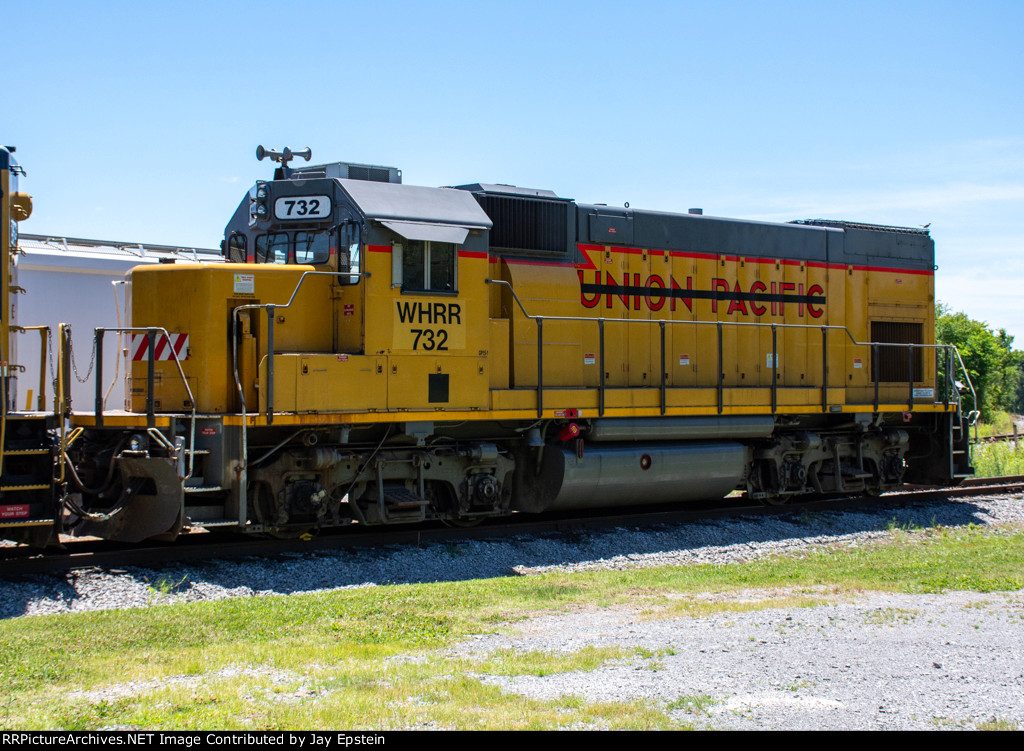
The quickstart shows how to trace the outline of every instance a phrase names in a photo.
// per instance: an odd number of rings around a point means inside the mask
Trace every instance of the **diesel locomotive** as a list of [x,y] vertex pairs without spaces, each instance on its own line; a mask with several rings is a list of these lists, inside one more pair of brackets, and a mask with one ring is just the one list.
[[[247,192],[224,231],[225,264],[175,263],[133,268],[128,274],[124,325],[95,330],[96,403],[59,406],[52,492],[74,532],[132,542],[208,527],[287,536],[341,524],[396,524],[436,520],[462,525],[513,513],[709,500],[739,491],[770,504],[820,494],[879,493],[906,483],[953,484],[970,474],[967,427],[973,408],[957,351],[934,343],[934,243],[925,230],[826,220],[772,223],[584,204],[546,190],[480,183],[440,188],[406,185],[397,168],[344,163],[292,164],[309,153],[261,149],[256,154],[278,162],[272,179],[260,180]],[[126,402],[121,410],[105,403],[104,363],[124,357]]]

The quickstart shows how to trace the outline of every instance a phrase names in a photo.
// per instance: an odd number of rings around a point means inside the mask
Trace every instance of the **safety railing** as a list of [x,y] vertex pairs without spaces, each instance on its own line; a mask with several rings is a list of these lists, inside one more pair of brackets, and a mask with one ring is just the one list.
[[719,415],[724,411],[725,393],[723,332],[726,327],[749,328],[771,331],[772,340],[771,359],[771,413],[778,412],[778,330],[819,330],[821,334],[822,362],[821,405],[822,412],[828,412],[829,369],[828,364],[828,335],[830,331],[843,332],[852,345],[871,348],[874,392],[873,407],[878,412],[880,401],[879,348],[905,348],[908,354],[907,403],[908,411],[912,411],[915,403],[914,385],[916,350],[935,350],[937,364],[940,351],[944,351],[946,366],[943,370],[943,404],[948,407],[952,399],[959,408],[960,396],[951,377],[954,353],[972,397],[972,406],[976,410],[977,398],[966,369],[954,345],[875,342],[859,342],[846,326],[716,321],[684,321],[668,319],[613,319],[576,316],[548,316],[529,314],[509,281],[486,279],[487,283],[506,287],[524,317],[535,322],[537,329],[537,416],[543,416],[544,378],[543,357],[545,321],[577,322],[597,325],[599,355],[598,414],[605,415],[607,386],[605,364],[605,330],[607,324],[658,325],[660,340],[660,366],[659,370],[660,412],[666,414],[668,388],[666,352],[666,326],[715,326],[717,331],[717,355],[716,402]]
[[[46,411],[46,374],[47,358],[50,351],[50,338],[52,333],[50,326],[11,326],[11,331],[21,333],[31,331],[39,331],[41,338],[40,360],[39,371],[39,388],[36,398],[38,411]],[[24,366],[11,364],[9,368],[16,368],[21,372],[25,372]],[[27,406],[27,410],[31,410],[31,406]]]
[[[103,427],[105,409],[103,389],[103,341],[105,332],[120,333],[145,333],[147,337],[146,351],[147,355],[146,402],[147,433],[158,442],[165,446],[173,456],[178,448],[171,443],[156,429],[155,371],[156,349],[159,336],[169,343],[171,338],[168,331],[162,327],[100,327],[95,329],[94,350],[96,367],[95,380],[95,427]],[[177,352],[174,347],[168,345],[167,349],[170,353],[187,396],[190,409],[190,432],[188,446],[189,460],[186,480],[192,476],[194,468],[194,456],[196,416],[195,400]]]
[[[307,278],[313,276],[356,277],[367,278],[371,276],[370,272],[338,274],[339,272],[307,271],[303,272],[288,301],[282,304],[251,304],[234,307],[232,317],[232,331],[237,331],[240,319],[239,314],[245,310],[265,310],[267,318],[267,356],[268,360],[266,386],[266,417],[268,425],[273,423],[274,343],[274,328],[277,309],[288,309],[294,302],[300,290]],[[239,395],[243,424],[246,422],[247,408],[245,397],[240,378],[238,352],[238,336],[232,336],[232,350],[233,372],[237,391]]]

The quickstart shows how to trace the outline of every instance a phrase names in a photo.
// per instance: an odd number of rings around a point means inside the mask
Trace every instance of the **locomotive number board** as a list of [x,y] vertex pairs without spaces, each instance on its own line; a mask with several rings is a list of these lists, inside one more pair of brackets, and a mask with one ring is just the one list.
[[397,300],[394,321],[394,334],[393,345],[394,349],[430,352],[443,352],[464,349],[466,337],[464,303],[456,301],[448,301],[444,302]]
[[331,214],[331,198],[326,195],[313,195],[311,196],[285,196],[277,198],[274,205],[275,218],[279,220],[303,220],[329,218]]

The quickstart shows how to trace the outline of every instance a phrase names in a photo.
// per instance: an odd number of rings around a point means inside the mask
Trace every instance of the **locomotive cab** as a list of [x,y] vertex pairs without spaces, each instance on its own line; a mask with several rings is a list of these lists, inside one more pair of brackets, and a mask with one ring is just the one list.
[[[266,359],[266,346],[255,347],[260,352],[259,409],[301,413],[349,410],[409,409],[430,405],[439,409],[485,407],[487,395],[487,326],[471,327],[472,320],[487,322],[487,232],[491,221],[471,196],[462,191],[338,177],[305,177],[304,173],[289,179],[257,183],[226,230],[225,248],[230,261],[245,257],[246,265],[229,264],[224,268],[254,297],[244,310],[269,303],[277,305],[274,320],[252,316],[249,332],[264,340],[274,337],[273,363]],[[338,173],[338,164],[312,170]],[[384,175],[398,170],[379,168]],[[275,271],[284,272],[278,285]],[[329,314],[322,302],[330,300]]]

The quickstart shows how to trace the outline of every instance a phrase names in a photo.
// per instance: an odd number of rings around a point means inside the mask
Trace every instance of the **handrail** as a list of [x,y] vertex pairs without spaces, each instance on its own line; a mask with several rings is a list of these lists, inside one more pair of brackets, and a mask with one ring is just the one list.
[[[967,382],[967,385],[971,391],[973,412],[977,412],[978,408],[976,392],[970,379],[969,374],[960,354],[958,348],[954,345],[944,345],[950,348],[956,354],[961,370],[963,373]],[[954,393],[958,393],[957,392],[954,385]],[[977,414],[973,420],[977,421]]]
[[[599,343],[602,362],[599,385],[599,414],[604,415],[604,323],[659,324],[662,328],[666,324],[712,325],[717,327],[718,361],[717,391],[719,412],[723,412],[723,348],[722,335],[723,327],[749,327],[761,329],[772,328],[772,412],[777,411],[777,370],[778,356],[777,329],[819,329],[822,333],[823,363],[822,386],[822,410],[827,411],[828,374],[827,369],[827,331],[832,330],[843,331],[853,346],[872,347],[873,376],[872,380],[875,388],[874,408],[876,412],[879,404],[879,388],[877,347],[905,347],[908,351],[908,408],[913,409],[914,349],[951,350],[955,352],[963,375],[971,392],[974,408],[977,409],[977,396],[967,370],[955,345],[881,342],[859,342],[847,326],[812,324],[799,324],[717,321],[687,321],[671,319],[629,319],[577,316],[546,316],[529,314],[510,282],[505,280],[485,279],[485,283],[501,285],[508,289],[525,318],[538,322],[538,332],[542,321],[555,321],[597,323],[599,331]],[[540,372],[540,357],[538,353],[538,416],[541,411],[542,376]],[[662,351],[662,379],[664,379],[665,357]],[[538,349],[542,342],[538,336]],[[959,393],[956,400],[959,406]],[[663,405],[662,414],[666,411]]]
[[[164,327],[98,327],[94,329],[97,368],[95,402],[96,408],[95,420],[97,427],[102,427],[103,422],[102,363],[102,341],[104,332],[128,333],[143,332],[147,334],[147,433],[155,428],[155,351],[157,335],[161,333],[170,341],[170,333]],[[188,473],[182,478],[183,482],[191,478],[194,470],[194,461],[196,410],[195,399],[174,346],[169,349],[188,397],[191,408]]]
[[[268,371],[269,385],[272,385],[273,373],[273,313],[278,309],[285,309],[291,306],[304,282],[310,276],[324,276],[371,277],[369,272],[346,273],[342,274],[336,271],[304,271],[287,302],[283,304],[275,303],[248,304],[235,307],[232,312],[232,332],[236,330],[239,319],[239,311],[265,308],[268,316]],[[237,336],[232,335],[232,343],[233,373],[237,390],[240,398],[242,416],[244,425],[247,412],[244,393],[240,380],[237,346]],[[272,408],[273,398],[272,389],[268,387],[268,424],[272,423]]]
[[367,278],[371,276],[370,272],[342,273],[335,271],[304,271],[286,304],[251,304],[235,307],[232,312],[232,353],[233,375],[241,406],[242,437],[240,451],[240,461],[237,468],[239,487],[238,492],[239,504],[238,513],[240,525],[245,525],[247,496],[247,434],[248,424],[245,397],[239,374],[238,345],[237,327],[240,321],[239,311],[265,308],[268,315],[268,381],[267,387],[268,410],[268,425],[272,424],[273,410],[273,341],[274,311],[278,308],[287,308],[291,306],[307,277],[312,276],[341,276]]
[[39,331],[41,338],[41,343],[39,381],[39,389],[37,397],[37,411],[46,411],[46,371],[47,357],[49,350],[49,341],[52,334],[51,326],[38,325],[36,326],[12,326],[11,330],[16,332]]

